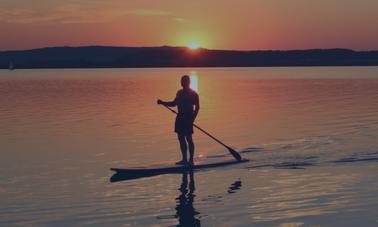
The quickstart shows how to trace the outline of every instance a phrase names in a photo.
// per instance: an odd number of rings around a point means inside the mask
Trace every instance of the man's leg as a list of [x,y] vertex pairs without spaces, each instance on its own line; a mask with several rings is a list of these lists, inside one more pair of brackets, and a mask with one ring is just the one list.
[[185,164],[187,161],[187,146],[185,138],[185,136],[181,134],[178,134],[178,138],[180,145],[180,147],[182,155],[182,161],[178,162],[178,164]]
[[190,134],[188,135],[185,136],[185,137],[188,143],[189,149],[190,158],[189,159],[189,163],[193,165],[194,163],[194,153],[195,147],[193,142],[192,135]]

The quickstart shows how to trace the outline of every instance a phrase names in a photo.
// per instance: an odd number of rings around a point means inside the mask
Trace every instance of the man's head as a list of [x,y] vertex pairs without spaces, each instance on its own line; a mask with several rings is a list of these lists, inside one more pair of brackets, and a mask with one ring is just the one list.
[[188,87],[189,89],[190,83],[190,77],[187,75],[183,75],[181,78],[181,83],[182,87],[187,89]]

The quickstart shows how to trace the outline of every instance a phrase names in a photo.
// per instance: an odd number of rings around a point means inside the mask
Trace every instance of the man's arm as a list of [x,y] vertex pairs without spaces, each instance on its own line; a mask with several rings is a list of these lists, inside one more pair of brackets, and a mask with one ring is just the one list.
[[178,91],[174,100],[169,102],[170,101],[166,102],[159,99],[157,100],[157,104],[166,106],[171,107],[177,106],[177,97],[179,93]]
[[194,106],[195,104],[194,115],[193,122],[195,120],[199,112],[200,108],[199,100],[199,96],[197,94],[196,98]]
[[177,105],[176,99],[172,101],[168,102],[163,101],[159,99],[158,98],[157,104],[159,104],[170,107],[173,107]]

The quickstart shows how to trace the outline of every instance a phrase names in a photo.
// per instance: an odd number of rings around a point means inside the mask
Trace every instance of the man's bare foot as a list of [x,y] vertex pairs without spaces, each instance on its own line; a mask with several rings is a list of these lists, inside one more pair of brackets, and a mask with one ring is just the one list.
[[180,165],[186,165],[188,162],[186,160],[182,160],[180,161],[175,163],[175,164]]

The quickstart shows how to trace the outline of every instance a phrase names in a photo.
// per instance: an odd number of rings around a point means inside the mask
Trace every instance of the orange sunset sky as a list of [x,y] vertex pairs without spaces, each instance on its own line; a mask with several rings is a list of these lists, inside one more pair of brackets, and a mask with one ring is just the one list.
[[179,46],[186,46],[193,42],[201,47],[216,49],[257,50],[276,49],[341,48],[349,48],[357,50],[378,50],[378,0],[201,0],[192,0],[188,1],[176,0],[0,0],[0,50],[26,49],[53,46],[112,45],[113,46],[160,46],[164,45]]

